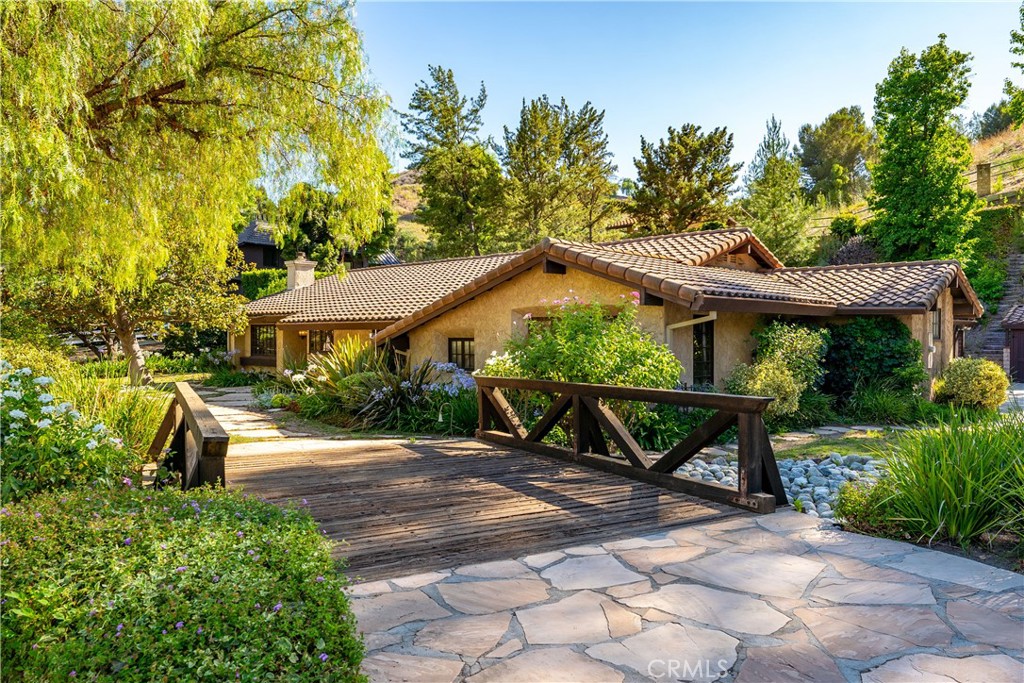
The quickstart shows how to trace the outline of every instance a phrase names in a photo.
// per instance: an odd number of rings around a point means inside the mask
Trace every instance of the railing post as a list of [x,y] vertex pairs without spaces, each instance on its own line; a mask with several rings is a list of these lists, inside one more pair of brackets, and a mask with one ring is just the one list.
[[976,193],[978,197],[986,197],[992,193],[991,174],[991,163],[978,163],[976,169],[976,177],[977,189]]

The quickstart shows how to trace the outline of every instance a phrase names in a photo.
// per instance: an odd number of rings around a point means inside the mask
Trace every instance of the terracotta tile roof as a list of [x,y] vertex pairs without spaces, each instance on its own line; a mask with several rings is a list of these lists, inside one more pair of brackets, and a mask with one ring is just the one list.
[[550,240],[546,250],[551,255],[589,269],[621,279],[654,292],[689,302],[701,297],[716,296],[812,304],[833,307],[833,301],[810,290],[764,273],[717,267],[689,265],[680,262],[674,254],[666,257],[625,253],[619,250],[619,245],[596,245]]
[[756,237],[749,228],[728,228],[727,229],[702,231],[669,235],[649,236],[602,243],[597,246],[621,252],[669,258],[689,265],[698,266],[748,243],[771,267],[779,268],[783,265]]
[[[943,290],[955,283],[969,292],[968,300],[976,304],[977,300],[957,261],[920,261],[907,262],[779,269],[771,273],[777,278],[828,297],[836,302],[840,313],[853,309],[869,312],[873,309],[928,309],[932,307]],[[976,312],[981,315],[980,304]]]
[[1024,327],[1024,304],[1012,307],[1005,317],[1003,318],[1001,323],[1004,328],[1017,328]]
[[287,316],[282,323],[322,322],[395,321],[407,316],[480,276],[515,258],[517,254],[501,254],[478,257],[461,258],[354,269],[343,277],[331,276],[320,279],[310,286],[277,294],[250,302],[245,307],[249,316]]

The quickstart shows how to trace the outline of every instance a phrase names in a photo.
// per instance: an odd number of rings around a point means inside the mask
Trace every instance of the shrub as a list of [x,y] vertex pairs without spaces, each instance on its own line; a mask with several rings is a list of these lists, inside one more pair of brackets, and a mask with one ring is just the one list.
[[793,429],[818,426],[830,423],[839,419],[834,409],[835,397],[815,390],[805,390],[799,397],[798,408],[795,412],[773,422],[773,426],[778,429]]
[[838,214],[831,222],[830,227],[830,234],[836,237],[844,240],[848,240],[852,238],[860,232],[861,223],[858,217],[852,213],[848,212]]
[[334,571],[329,542],[319,534],[316,522],[304,511],[279,508],[231,490],[142,490],[126,488],[105,491],[84,489],[36,496],[3,509],[5,541],[0,549],[6,602],[2,615],[5,680],[158,680],[244,680],[356,681],[363,650],[343,588],[345,580]]
[[903,533],[902,523],[892,519],[886,503],[890,495],[890,482],[883,478],[875,483],[860,482],[843,484],[838,493],[834,509],[835,517],[846,528],[869,534],[893,537],[901,537]]
[[232,387],[251,386],[256,385],[267,380],[270,376],[267,372],[246,371],[242,371],[227,367],[220,367],[213,370],[208,378],[203,381],[204,386],[217,387]]
[[857,317],[844,324],[830,326],[831,342],[826,357],[827,369],[823,390],[834,395],[847,396],[857,387],[883,380],[890,380],[894,388],[913,390],[927,377],[922,361],[922,351],[920,343],[913,339],[908,328],[894,317]]
[[994,362],[985,359],[965,358],[958,358],[953,360],[943,374],[936,386],[936,400],[963,406],[975,407],[995,411],[1006,399],[1009,380],[1002,368]]
[[249,300],[253,300],[274,294],[285,290],[287,282],[287,271],[280,269],[258,269],[241,273],[239,277],[241,294]]
[[771,357],[750,365],[742,364],[736,367],[726,382],[726,388],[729,393],[754,396],[769,396],[775,398],[765,412],[766,419],[775,418],[793,414],[798,410],[802,387],[786,364],[776,357]]
[[224,330],[212,329],[197,329],[190,324],[181,324],[163,338],[164,354],[182,353],[187,355],[200,356],[211,350],[218,351],[226,351],[227,343],[227,334]]
[[123,447],[121,439],[110,435],[105,424],[89,421],[69,402],[59,402],[52,392],[56,392],[55,379],[44,375],[36,376],[28,366],[15,371],[6,361],[0,361],[0,390],[2,397],[0,408],[0,431],[3,435],[2,466],[4,476],[0,485],[0,497],[4,503],[49,489],[79,486],[96,482],[111,484],[125,477],[137,476],[142,461],[137,452]]
[[998,420],[968,422],[959,418],[939,424],[937,428],[903,432],[895,442],[895,450],[887,460],[890,492],[886,499],[889,519],[899,523],[907,532],[920,538],[945,539],[964,544],[977,540],[982,534],[999,529],[1019,515],[1019,509],[1013,499],[1007,496],[1007,479],[1022,471],[1021,461],[1024,457],[1024,416],[1015,413]]
[[916,416],[915,404],[922,399],[911,390],[897,386],[893,382],[886,380],[877,380],[870,383],[858,386],[846,404],[846,415],[857,422],[892,424],[906,424]]
[[824,363],[830,340],[830,335],[827,329],[809,327],[805,325],[775,321],[763,329],[754,332],[756,343],[756,361],[774,358],[785,364],[797,382],[802,385],[802,389],[813,389],[820,386],[824,378],[825,370]]
[[55,378],[65,376],[75,371],[75,365],[63,350],[55,350],[37,347],[26,343],[10,341],[5,339],[0,347],[0,359],[7,361],[15,370],[27,367]]
[[829,265],[848,265],[874,263],[878,262],[878,254],[870,240],[862,235],[857,235],[850,238],[828,258]]
[[[383,350],[363,340],[353,337],[348,337],[337,341],[327,353],[315,356],[309,360],[308,376],[317,393],[336,400],[341,411],[363,405],[369,392],[364,389],[371,374],[390,372],[387,355]],[[352,380],[353,376],[361,379]]]

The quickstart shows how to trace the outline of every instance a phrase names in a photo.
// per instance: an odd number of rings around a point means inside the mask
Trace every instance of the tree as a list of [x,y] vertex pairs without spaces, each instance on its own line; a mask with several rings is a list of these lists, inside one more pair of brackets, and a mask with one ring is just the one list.
[[486,103],[487,96],[485,87],[482,81],[478,95],[474,98],[467,98],[461,94],[455,81],[452,70],[432,65],[428,67],[431,82],[421,81],[416,85],[409,106],[410,112],[401,114],[402,128],[412,138],[403,156],[412,160],[412,168],[419,168],[430,153],[438,149],[453,150],[460,145],[475,141],[482,123],[481,112]]
[[1012,126],[1014,122],[1011,115],[1008,100],[1003,100],[990,106],[983,112],[976,112],[972,117],[968,125],[968,133],[972,140],[981,140],[1003,132]]
[[417,212],[418,218],[428,226],[439,254],[449,256],[479,255],[491,249],[495,240],[497,225],[496,212],[501,200],[501,172],[497,159],[480,143],[462,143],[452,148],[438,148],[428,154],[421,165],[423,190],[421,206]]
[[[5,159],[0,174],[3,202],[0,214],[5,240],[4,267],[40,274],[73,296],[95,293],[125,321],[136,315],[129,307],[149,300],[172,273],[186,244],[193,273],[223,265],[236,237],[232,227],[259,177],[277,181],[299,170],[314,176],[317,183],[336,188],[357,238],[368,237],[380,229],[387,161],[376,141],[387,102],[364,78],[360,40],[345,4],[300,0],[287,4],[254,0],[244,3],[34,3],[0,6],[0,147]],[[145,362],[131,339],[122,340],[136,380]],[[181,287],[197,284],[193,279],[172,278]]]
[[954,112],[966,99],[969,88],[970,55],[949,48],[941,34],[939,42],[925,49],[919,58],[905,49],[890,64],[887,77],[876,87],[874,122],[880,137],[880,161],[873,167],[874,195],[869,202],[874,211],[873,232],[884,257],[893,260],[943,258],[960,258],[966,265],[971,256],[972,243],[965,238],[976,221],[980,204],[965,175],[972,159],[968,140],[956,129]]
[[814,209],[807,204],[800,183],[801,175],[799,166],[791,150],[788,140],[781,131],[781,123],[773,116],[767,123],[765,136],[756,153],[746,178],[748,198],[743,203],[751,218],[751,229],[785,264],[800,265],[807,261],[810,249],[810,242],[806,233],[806,224]]
[[848,205],[867,194],[871,182],[868,166],[876,156],[876,139],[859,106],[843,107],[831,114],[819,125],[804,124],[798,132],[800,165],[805,175],[805,186],[809,194],[815,198],[821,196],[835,205]]
[[613,201],[616,185],[611,179],[618,167],[612,163],[612,154],[608,147],[608,137],[603,128],[605,112],[596,110],[588,101],[578,112],[570,112],[566,135],[564,157],[572,195],[580,207],[581,221],[581,232],[588,242],[594,242],[595,233],[616,211]]
[[546,235],[564,235],[574,223],[574,216],[568,215],[570,187],[565,170],[565,143],[571,124],[571,114],[564,100],[558,105],[551,104],[546,95],[528,102],[523,101],[518,125],[514,130],[504,127],[503,144],[499,152],[508,180],[505,194],[507,217],[514,243],[521,244]]
[[700,126],[685,123],[680,129],[668,128],[668,139],[660,139],[656,145],[641,137],[641,157],[634,159],[639,187],[634,192],[632,205],[627,208],[636,220],[633,230],[642,233],[670,233],[687,231],[703,222],[727,218],[726,199],[743,163],[730,165],[729,161],[733,146],[733,137],[723,126],[702,135]]
[[[1024,89],[1016,86],[1008,79],[1005,80],[1004,92],[1009,98],[1007,110],[1014,123],[1018,127],[1024,125]],[[1011,30],[1011,41],[1010,52],[1020,58],[1024,58],[1024,3],[1022,3],[1019,13],[1020,30]],[[1011,66],[1024,72],[1024,61],[1012,61]]]

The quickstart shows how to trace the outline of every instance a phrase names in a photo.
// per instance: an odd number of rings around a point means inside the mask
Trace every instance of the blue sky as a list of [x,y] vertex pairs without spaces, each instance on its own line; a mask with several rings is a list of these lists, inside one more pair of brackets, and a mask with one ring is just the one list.
[[819,121],[841,106],[860,104],[870,117],[875,85],[903,46],[917,53],[946,32],[950,46],[973,54],[973,84],[966,110],[983,109],[1001,97],[1003,79],[1013,76],[1008,33],[1018,24],[1017,3],[697,3],[387,2],[363,0],[357,4],[356,23],[362,32],[373,77],[393,99],[393,106],[404,111],[416,82],[426,77],[428,63],[452,68],[463,91],[475,94],[482,79],[488,89],[484,133],[500,138],[503,125],[514,126],[523,99],[546,94],[554,100],[564,96],[575,109],[589,100],[606,112],[606,131],[622,177],[632,177],[641,134],[651,140],[664,136],[667,126],[693,122],[707,129],[723,125],[735,134],[734,160],[749,162],[763,134],[765,120],[775,113],[793,143],[800,124]]

